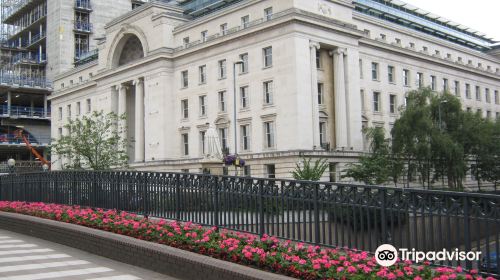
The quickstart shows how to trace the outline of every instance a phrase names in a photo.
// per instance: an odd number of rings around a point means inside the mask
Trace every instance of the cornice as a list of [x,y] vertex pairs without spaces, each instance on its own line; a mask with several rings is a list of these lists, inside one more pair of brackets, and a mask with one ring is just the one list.
[[371,23],[393,31],[404,34],[409,36],[414,37],[419,40],[424,40],[428,42],[440,45],[444,47],[452,49],[456,51],[472,55],[489,61],[493,63],[500,64],[500,60],[496,58],[482,52],[457,45],[420,32],[415,31],[398,25],[392,24],[386,21],[372,17],[356,11],[353,11],[353,19],[355,19]]
[[306,23],[318,26],[354,37],[358,39],[362,38],[364,33],[358,29],[355,25],[347,23],[334,19],[299,9],[295,8],[291,8],[278,13],[271,20],[262,22],[262,23],[221,36],[216,36],[209,40],[192,45],[186,48],[182,46],[174,49],[175,56],[181,56],[190,53],[200,51],[208,47],[213,47],[231,40],[239,39],[244,36],[248,36],[252,34],[261,32],[266,29],[276,28],[280,26],[294,22]]
[[389,43],[385,43],[375,40],[367,38],[364,38],[359,41],[361,46],[363,44],[372,47],[382,49],[385,51],[390,51],[396,53],[400,55],[404,55],[412,58],[422,60],[428,63],[439,64],[439,65],[459,70],[463,72],[468,72],[473,74],[490,78],[497,80],[500,80],[500,76],[493,73],[478,70],[474,68],[468,67],[465,65],[458,64],[444,59],[441,59],[415,51],[412,51],[402,47],[397,47]]

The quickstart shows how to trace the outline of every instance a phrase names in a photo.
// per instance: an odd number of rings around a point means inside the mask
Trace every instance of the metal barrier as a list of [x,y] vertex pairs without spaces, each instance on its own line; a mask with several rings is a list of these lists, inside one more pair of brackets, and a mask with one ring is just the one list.
[[405,248],[423,251],[461,250],[466,251],[481,251],[484,258],[478,262],[465,261],[435,263],[441,265],[462,265],[467,268],[498,274],[500,246],[500,196],[494,195],[371,186],[253,178],[171,173],[139,172],[123,172],[61,171],[55,172],[0,176],[0,199],[67,204],[124,210],[152,216],[185,221],[262,235],[267,234],[283,238],[326,246],[349,247],[373,252],[381,244],[389,243],[398,248]]

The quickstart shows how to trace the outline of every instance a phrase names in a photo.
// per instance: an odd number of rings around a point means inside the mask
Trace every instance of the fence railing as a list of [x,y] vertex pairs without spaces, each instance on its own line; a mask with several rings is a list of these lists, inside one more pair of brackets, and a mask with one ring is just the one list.
[[0,177],[0,199],[68,204],[123,210],[164,218],[185,221],[262,235],[267,234],[283,238],[326,246],[348,247],[374,252],[379,245],[387,243],[392,244],[397,248],[415,249],[421,251],[440,251],[444,250],[481,251],[483,258],[478,262],[465,261],[454,262],[442,261],[439,265],[460,265],[485,272],[499,274],[500,260],[497,256],[500,251],[500,196],[492,195],[369,186],[282,180],[188,174],[143,172],[95,172],[79,171],[71,172],[62,171],[48,173],[14,174]]

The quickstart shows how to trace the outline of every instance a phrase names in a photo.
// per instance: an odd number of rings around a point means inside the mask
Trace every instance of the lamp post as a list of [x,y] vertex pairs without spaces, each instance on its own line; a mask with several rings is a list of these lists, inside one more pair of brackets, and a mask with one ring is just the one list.
[[48,164],[43,164],[42,167],[43,172],[47,172],[49,168]]
[[11,173],[11,174],[15,172],[15,166],[16,162],[15,159],[11,158],[7,161],[8,169],[9,169],[9,173]]
[[236,66],[239,65],[243,65],[245,61],[241,60],[239,60],[233,63],[233,95],[234,99],[233,106],[233,111],[234,131],[234,153],[236,157],[237,155],[237,104],[237,96],[236,77]]

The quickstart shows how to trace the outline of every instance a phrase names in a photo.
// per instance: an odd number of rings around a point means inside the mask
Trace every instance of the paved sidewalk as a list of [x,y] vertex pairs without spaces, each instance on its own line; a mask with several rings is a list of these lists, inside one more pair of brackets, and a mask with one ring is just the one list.
[[115,261],[62,245],[0,229],[0,280],[10,280],[61,279],[81,280],[85,279],[90,280],[136,280],[140,279],[149,280],[157,280],[161,279],[170,280],[175,280],[175,278],[160,274],[140,268]]

